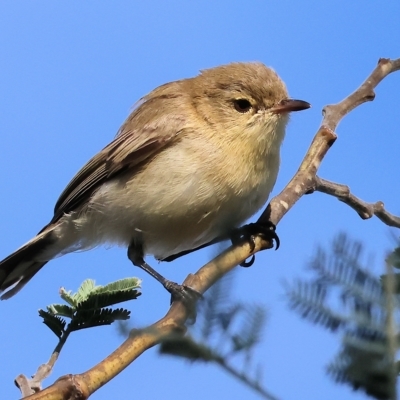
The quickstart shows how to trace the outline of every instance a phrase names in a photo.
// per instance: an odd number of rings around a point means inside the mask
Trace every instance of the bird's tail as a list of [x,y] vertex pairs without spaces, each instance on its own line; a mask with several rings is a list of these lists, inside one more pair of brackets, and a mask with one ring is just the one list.
[[57,236],[53,233],[54,225],[45,227],[40,233],[28,242],[6,258],[0,262],[0,292],[5,292],[0,296],[1,300],[7,299],[13,296],[22,289],[27,282],[52,258],[57,254],[55,254],[49,257],[49,250],[57,239]]

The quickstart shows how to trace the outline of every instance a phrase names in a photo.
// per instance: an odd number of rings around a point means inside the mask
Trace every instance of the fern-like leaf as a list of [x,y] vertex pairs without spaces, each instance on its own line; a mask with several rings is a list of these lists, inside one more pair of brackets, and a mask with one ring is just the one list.
[[61,338],[65,330],[66,321],[63,319],[48,312],[41,309],[39,311],[39,316],[43,318],[43,323],[49,327],[55,335],[59,338]]
[[159,349],[161,354],[165,354],[182,357],[188,359],[192,361],[200,361],[198,360],[209,361],[215,358],[210,348],[195,341],[192,338],[185,336],[186,337],[178,336],[176,337],[172,337],[167,339],[162,342]]
[[61,287],[59,291],[60,297],[65,301],[71,306],[75,308],[77,304],[77,303],[71,290],[70,291],[66,291],[65,288]]
[[[349,384],[355,389],[360,389],[377,399],[395,399],[396,385],[395,380],[399,373],[399,364],[394,361],[400,334],[394,329],[389,329],[388,326],[395,326],[398,319],[400,284],[400,278],[392,272],[380,279],[374,276],[361,263],[362,247],[360,243],[351,241],[342,233],[335,240],[329,255],[320,248],[310,265],[312,269],[318,276],[313,282],[297,282],[293,289],[288,291],[291,306],[304,317],[334,330],[341,328],[344,332],[343,347],[338,357],[328,367],[329,374],[337,381]],[[327,294],[330,290],[331,296],[338,292],[345,310],[340,314],[334,312],[327,302]],[[396,248],[387,258],[386,262],[389,268],[399,261],[400,249]],[[391,282],[385,281],[391,278]]]
[[75,294],[73,296],[75,301],[77,305],[83,302],[88,299],[92,292],[94,292],[96,288],[97,288],[94,280],[90,279],[86,279],[86,280],[82,282],[82,283]]
[[52,304],[48,306],[47,307],[48,312],[54,315],[57,315],[69,318],[72,318],[74,314],[75,310],[71,307],[64,304]]
[[141,279],[133,277],[129,277],[131,278],[125,278],[111,283],[103,286],[97,286],[92,293],[109,293],[127,291],[131,291],[136,289],[140,289],[141,285]]
[[96,326],[109,325],[118,320],[125,320],[129,319],[130,311],[121,308],[113,310],[108,308],[101,308],[103,309],[85,310],[81,310],[77,312],[73,320],[69,323],[69,330],[74,331],[87,328]]
[[311,321],[322,325],[333,331],[344,325],[348,321],[339,314],[334,313],[326,304],[326,291],[323,285],[316,285],[316,284],[297,281],[292,289],[291,287],[287,292],[289,299],[289,306],[300,314],[302,318],[308,319]]
[[362,248],[361,244],[357,242],[353,243],[347,238],[345,234],[341,234],[333,241],[332,251],[329,256],[322,248],[318,248],[315,255],[309,264],[309,268],[316,272],[318,276],[315,282],[331,288],[335,286],[340,287],[343,294],[342,298],[345,302],[351,299],[361,299],[364,303],[368,298],[369,302],[376,303],[381,301],[383,292],[379,280],[365,269],[363,269],[360,260],[362,253]]
[[[229,297],[230,297],[233,274],[227,274],[224,278],[218,281],[210,288],[202,301],[198,305],[198,314],[199,316],[196,328],[200,333],[202,340],[208,340],[214,331],[222,326],[220,324],[222,314],[227,312],[230,306]],[[230,321],[225,318],[226,328]],[[231,316],[233,319],[233,314]]]
[[77,305],[77,310],[85,310],[96,309],[111,306],[123,302],[136,299],[142,294],[137,290],[127,289],[125,290],[109,292],[101,292],[95,291],[91,294],[88,297],[85,301],[81,302]]
[[234,346],[234,351],[248,351],[252,349],[256,344],[260,342],[261,338],[262,329],[264,328],[266,319],[266,312],[264,308],[260,306],[255,306],[249,307],[249,305],[246,309],[246,314],[242,323],[242,327],[239,334],[234,335],[232,338]]
[[[392,368],[397,368],[397,366],[393,366],[388,362],[387,353],[387,347],[384,340],[380,339],[372,340],[363,340],[355,336],[345,336],[343,349],[333,362],[327,368],[327,372],[337,382],[350,384],[356,390],[360,389],[365,391],[369,395],[380,400],[386,400],[391,398],[391,380]],[[395,371],[396,376],[399,371]]]
[[392,253],[388,256],[387,261],[395,268],[400,269],[400,247],[396,247]]

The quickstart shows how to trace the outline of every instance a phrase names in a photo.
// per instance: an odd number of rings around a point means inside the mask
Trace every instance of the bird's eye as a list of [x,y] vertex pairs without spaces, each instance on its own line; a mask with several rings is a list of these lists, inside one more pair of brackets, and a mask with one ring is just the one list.
[[237,111],[241,113],[245,113],[249,111],[252,107],[251,103],[248,100],[244,99],[237,99],[233,101],[233,103],[236,111]]

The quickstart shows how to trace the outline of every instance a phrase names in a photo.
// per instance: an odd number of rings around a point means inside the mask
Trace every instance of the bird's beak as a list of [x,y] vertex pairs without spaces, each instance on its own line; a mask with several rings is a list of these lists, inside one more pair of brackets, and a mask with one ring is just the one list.
[[276,114],[286,113],[295,111],[299,111],[307,109],[311,107],[311,106],[312,105],[305,101],[292,99],[285,99],[281,101],[280,101],[277,105],[271,108],[270,111]]

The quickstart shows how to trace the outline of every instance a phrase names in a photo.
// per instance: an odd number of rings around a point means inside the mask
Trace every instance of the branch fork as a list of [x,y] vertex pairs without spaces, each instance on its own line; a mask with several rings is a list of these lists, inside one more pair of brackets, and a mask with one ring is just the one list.
[[[323,120],[297,172],[281,193],[272,199],[257,222],[269,221],[276,225],[303,195],[318,191],[331,195],[353,208],[364,220],[375,215],[386,225],[400,228],[400,217],[393,215],[386,211],[382,202],[367,203],[353,195],[347,186],[325,180],[317,176],[321,162],[337,138],[335,131],[341,119],[356,107],[375,98],[374,88],[388,75],[400,69],[400,60],[380,59],[377,66],[359,88],[339,103],[326,106],[323,110]],[[173,303],[165,316],[147,329],[133,331],[121,346],[97,365],[82,374],[64,376],[60,378],[51,386],[28,397],[31,400],[64,400],[69,399],[84,400],[118,374],[149,348],[160,343],[172,334],[185,334],[185,323],[190,316],[190,311],[179,301]],[[271,248],[273,244],[256,236],[253,252],[247,242],[230,247],[201,268],[194,274],[190,274],[183,283],[202,294],[219,279],[253,254],[265,249]]]

